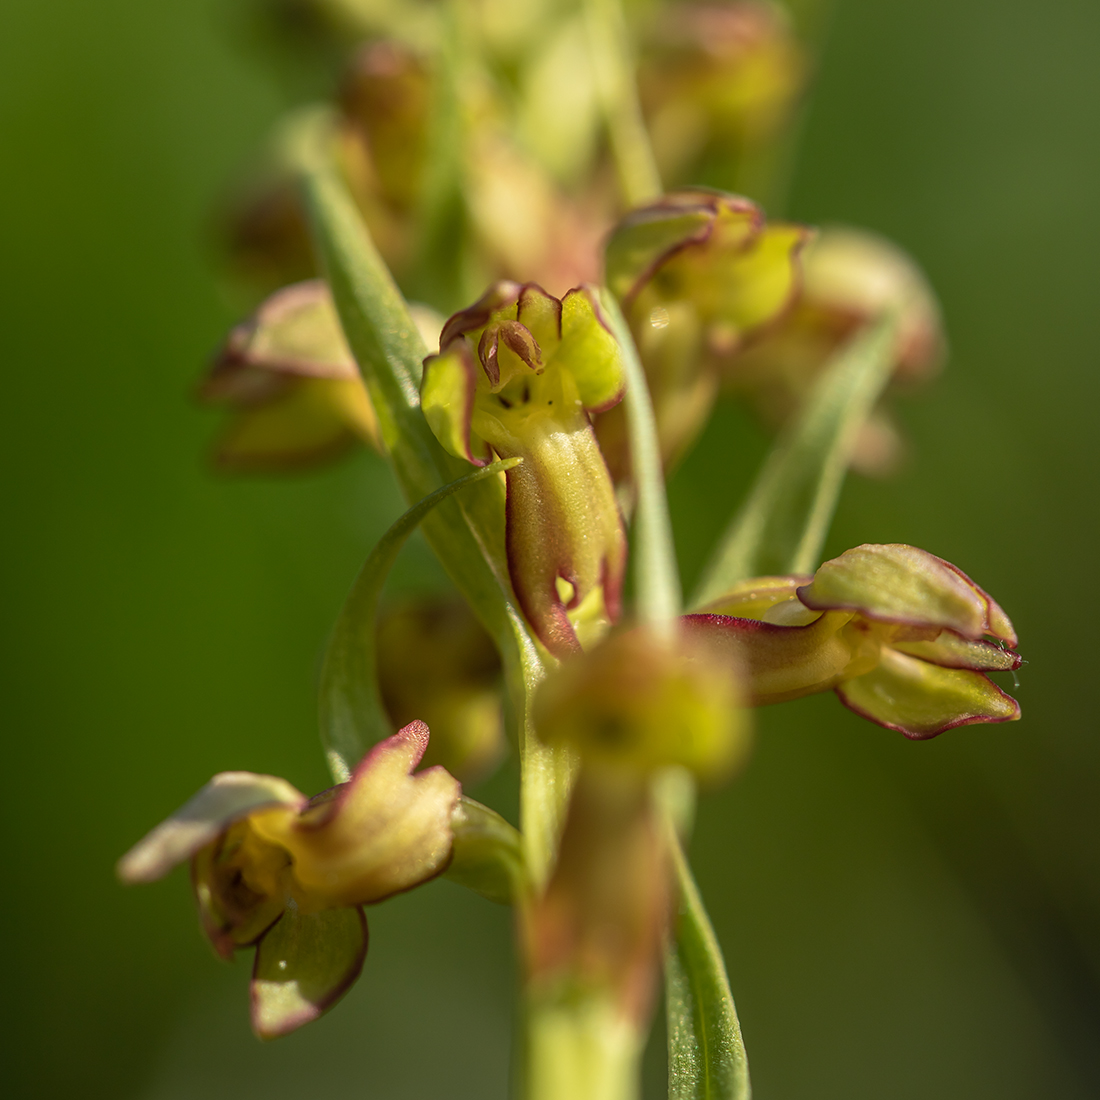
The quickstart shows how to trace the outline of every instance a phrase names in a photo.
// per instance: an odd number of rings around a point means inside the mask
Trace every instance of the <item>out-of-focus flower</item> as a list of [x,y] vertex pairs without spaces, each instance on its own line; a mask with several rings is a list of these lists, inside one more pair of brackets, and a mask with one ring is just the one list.
[[429,743],[428,727],[415,721],[368,752],[350,780],[309,800],[283,779],[243,772],[217,774],[194,798],[140,842],[119,863],[120,878],[130,883],[155,881],[183,860],[192,860],[192,879],[203,927],[218,953],[228,959],[237,948],[256,945],[252,982],[252,1024],[261,1039],[281,1036],[317,1018],[341,997],[360,972],[367,948],[367,923],[361,908],[423,883],[446,869],[453,849],[452,815],[459,803],[460,784],[442,768],[435,767],[413,774]]
[[[622,302],[649,381],[665,463],[675,460],[695,437],[707,419],[718,389],[720,365],[781,315],[795,296],[799,275],[798,255],[809,233],[804,227],[780,223],[767,225],[762,211],[746,198],[695,189],[673,193],[624,217],[609,239],[606,252],[606,284]],[[620,414],[610,414],[597,423],[601,443],[616,478],[625,474],[625,425]]]
[[549,743],[570,745],[586,761],[638,774],[672,766],[687,768],[704,781],[725,778],[746,753],[749,733],[736,671],[690,634],[666,641],[641,627],[614,632],[589,651],[562,664],[540,687],[534,706],[534,721],[540,737]]
[[[945,346],[937,300],[919,268],[901,249],[876,234],[856,229],[829,228],[814,238],[803,253],[803,284],[791,311],[752,345],[721,361],[724,390],[747,401],[766,424],[777,428],[797,409],[814,379],[833,355],[864,326],[890,313],[897,321],[893,376],[896,383],[907,386],[925,379],[941,366]],[[886,473],[896,464],[902,442],[887,413],[880,407],[865,426],[856,447],[853,463],[862,473]]]
[[1019,705],[988,678],[986,672],[1015,670],[1021,664],[1013,625],[998,604],[956,567],[922,550],[901,544],[861,545],[822,565],[813,577],[767,577],[747,580],[697,614],[684,617],[689,631],[743,668],[746,687],[754,704],[775,703],[834,688],[845,705],[870,720],[914,739],[930,738],[952,727],[974,723],[1011,721],[1020,717]]
[[347,345],[327,286],[316,279],[280,290],[266,300],[252,317],[232,330],[200,391],[204,400],[229,405],[234,413],[214,452],[219,466],[232,470],[283,470],[310,465],[334,457],[359,441],[381,452],[382,448],[377,419],[355,361]]
[[[541,1018],[554,1021],[556,1009],[565,1007],[564,1021],[578,1018],[577,1006],[584,1005],[580,1018],[593,1043],[641,1045],[651,1009],[661,946],[669,924],[672,891],[669,857],[650,788],[635,775],[607,768],[583,767],[573,791],[555,870],[544,893],[534,902],[526,930],[530,994],[539,1004]],[[540,1051],[536,1045],[531,1073],[552,1073],[552,1067],[537,1064]]]
[[[354,55],[342,78],[331,151],[378,249],[398,279],[405,273],[416,245],[414,219],[424,180],[433,77],[424,58],[408,47],[390,40],[367,43]],[[306,213],[301,199],[297,148],[304,127],[315,123],[315,109],[289,114],[276,129],[265,155],[223,202],[217,221],[233,270],[266,290],[316,274]]]
[[593,291],[582,286],[557,299],[533,284],[498,283],[470,308],[453,316],[443,328],[439,354],[426,359],[421,390],[423,411],[434,433],[448,451],[481,466],[495,453],[501,458],[523,457],[523,463],[507,472],[506,544],[510,575],[520,606],[543,644],[558,656],[577,650],[577,619],[617,619],[626,551],[625,535],[611,482],[588,416],[621,400],[624,380],[620,349],[600,315]]
[[725,186],[740,185],[741,163],[746,155],[774,140],[789,120],[809,73],[807,59],[793,32],[785,12],[774,3],[742,2],[666,4],[654,22],[639,71],[640,88],[655,153],[664,179],[673,186],[705,182]]
[[393,724],[400,728],[419,714],[433,732],[425,764],[440,764],[465,783],[485,776],[500,760],[506,748],[501,709],[499,657],[491,639],[463,600],[443,597],[426,597],[393,602],[380,617],[377,643],[378,679],[384,705]]

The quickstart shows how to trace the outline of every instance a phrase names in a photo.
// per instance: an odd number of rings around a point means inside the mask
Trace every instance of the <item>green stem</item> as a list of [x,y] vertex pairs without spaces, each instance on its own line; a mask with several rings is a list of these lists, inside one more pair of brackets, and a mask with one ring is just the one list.
[[604,292],[601,301],[612,331],[621,346],[626,376],[625,407],[629,436],[633,477],[637,495],[632,552],[635,560],[636,596],[639,620],[660,631],[671,632],[680,613],[682,600],[655,416],[645,374],[626,320],[612,295]]
[[[319,119],[299,153],[316,246],[347,338],[362,371],[394,469],[407,501],[419,500],[470,470],[466,463],[447,454],[432,434],[420,408],[419,382],[425,350],[406,306],[330,159],[323,120]],[[524,772],[521,784],[521,818],[528,869],[536,886],[544,881],[554,858],[573,762],[568,752],[548,748],[536,740],[529,719],[530,697],[545,672],[542,657],[515,602],[508,575],[504,546],[504,498],[496,479],[486,479],[468,489],[461,497],[442,501],[423,521],[424,534],[452,579],[491,634],[501,654]]]
[[335,782],[345,782],[366,751],[393,731],[381,700],[376,667],[376,615],[382,588],[398,554],[410,534],[435,507],[452,494],[486,478],[495,476],[517,465],[523,459],[508,459],[474,471],[435,491],[404,513],[381,537],[358,574],[337,621],[324,659],[319,697],[320,735]]
[[588,30],[591,62],[607,128],[621,193],[627,207],[641,206],[659,197],[663,190],[638,97],[628,30],[620,0],[585,0],[585,13]]

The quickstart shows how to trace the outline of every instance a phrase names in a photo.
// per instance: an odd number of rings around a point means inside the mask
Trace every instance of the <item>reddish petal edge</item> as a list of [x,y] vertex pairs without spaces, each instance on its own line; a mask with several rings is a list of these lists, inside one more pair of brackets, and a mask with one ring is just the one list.
[[[592,284],[584,283],[572,288],[565,293],[561,300],[562,304],[570,297],[577,294],[585,295],[591,304],[595,318],[608,334],[614,336],[611,326],[601,307],[599,289]],[[617,405],[624,399],[626,390],[625,376],[623,383],[619,390],[608,400],[596,406],[586,406],[585,408],[590,417],[606,412]]]
[[[1007,616],[996,602],[964,572],[952,563],[918,547],[914,547],[909,544],[861,544],[866,545],[896,545],[919,551],[938,562],[958,576],[977,593],[985,607],[985,629],[984,634],[1004,642],[1010,650],[1016,650],[1018,643],[1018,637]],[[808,584],[796,589],[796,595],[803,604],[813,610],[844,610],[853,611],[872,621],[935,628],[951,630],[939,624],[917,619],[878,616],[856,605],[814,603],[803,594],[813,583],[812,579]],[[994,607],[1003,616],[1012,633],[1008,635],[996,634],[991,621],[994,616]],[[956,631],[951,631],[970,641],[981,641],[982,637],[969,638]]]
[[[290,1024],[275,1032],[261,1037],[266,1040],[280,1038],[317,1019],[338,1002],[360,976],[369,946],[369,928],[362,906],[354,906],[360,921],[363,934],[362,947],[355,962],[346,975],[344,980],[339,984],[318,1004],[314,1005],[315,1011],[306,1010],[290,1018]],[[257,954],[254,958],[251,981],[255,981],[259,945],[264,936],[256,940]],[[255,1005],[255,995],[250,987],[250,1000],[254,1019]],[[276,925],[275,921],[264,934]]]
[[969,715],[946,724],[930,732],[920,732],[908,730],[900,724],[884,722],[870,715],[848,701],[843,694],[844,684],[839,684],[833,689],[842,703],[850,710],[866,720],[885,728],[891,729],[901,733],[908,739],[916,741],[929,740],[948,730],[962,726],[974,724],[998,724],[1018,720],[1021,715],[1021,710],[1018,702],[1002,690],[982,673],[976,672],[988,681],[997,693],[1010,702],[1014,709],[1013,714],[1003,717],[994,717],[982,715]]
[[464,406],[461,420],[465,428],[463,441],[464,457],[472,464],[479,467],[484,467],[492,461],[492,453],[483,458],[474,454],[472,444],[472,420],[476,390],[476,368],[473,353],[468,342],[460,337],[455,348],[441,343],[441,352],[425,357],[422,370],[428,371],[434,361],[446,354],[457,353],[464,368],[465,379]]
[[523,288],[522,284],[504,280],[494,284],[472,305],[452,315],[445,324],[442,330],[439,345],[442,352],[453,340],[487,324],[493,312],[498,310],[511,300],[518,300]]

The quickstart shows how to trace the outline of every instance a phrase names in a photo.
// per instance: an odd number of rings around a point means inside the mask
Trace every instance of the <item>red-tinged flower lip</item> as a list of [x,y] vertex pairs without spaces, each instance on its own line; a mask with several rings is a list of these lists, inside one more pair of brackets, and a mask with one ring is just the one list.
[[1013,705],[1013,713],[1003,716],[975,715],[966,715],[941,725],[932,731],[924,732],[913,731],[900,724],[883,721],[850,702],[843,693],[844,684],[838,684],[833,690],[843,704],[854,713],[875,724],[902,733],[907,739],[918,741],[933,739],[942,733],[961,726],[980,724],[998,724],[1018,720],[1021,715],[1021,709],[1018,702],[1002,690],[982,673],[975,671],[975,675],[982,676],[1001,697]]
[[[316,1019],[337,1002],[350,988],[361,974],[369,948],[369,926],[361,906],[352,906],[359,919],[362,930],[362,943],[351,966],[345,973],[339,982],[327,990],[323,997],[312,1003],[314,1010],[304,1009],[301,1013],[286,1017],[279,1031],[267,1037],[274,1038],[283,1036]],[[257,949],[253,962],[252,975],[253,984],[257,981],[260,958],[259,950]],[[251,995],[254,1016],[257,996],[254,984]],[[264,936],[277,924],[280,917],[265,931]],[[262,936],[256,942],[258,947]]]

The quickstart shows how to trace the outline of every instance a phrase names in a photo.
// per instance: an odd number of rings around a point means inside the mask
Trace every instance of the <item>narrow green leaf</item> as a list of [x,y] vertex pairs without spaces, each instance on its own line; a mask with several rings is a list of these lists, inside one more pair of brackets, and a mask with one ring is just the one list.
[[747,1058],[721,952],[698,891],[677,839],[673,836],[673,852],[680,900],[675,940],[666,953],[666,1004],[668,1028],[669,1100],[750,1100],[751,1090]]
[[817,564],[835,510],[858,433],[889,380],[894,364],[896,320],[890,315],[866,329],[840,350],[816,381],[801,410],[774,446],[747,498],[723,538],[690,604],[696,608],[716,599],[738,581],[752,576],[812,572]]
[[394,732],[383,707],[378,684],[375,649],[377,608],[383,585],[403,544],[421,521],[445,499],[463,488],[512,468],[523,459],[507,459],[476,470],[439,489],[405,512],[378,541],[356,578],[333,631],[323,664],[319,700],[321,737],[331,771],[337,782],[345,782],[362,756],[374,744]]
[[639,101],[630,44],[631,37],[621,0],[585,0],[583,9],[588,28],[590,54],[597,88],[604,114],[620,191],[626,205],[630,207],[643,205],[659,197],[663,189]]
[[[355,355],[377,413],[386,447],[407,501],[419,500],[469,470],[468,464],[449,455],[436,440],[421,411],[418,388],[425,351],[405,303],[375,247],[344,184],[335,173],[320,125],[311,142],[303,142],[300,157],[314,239],[349,345]],[[504,551],[504,491],[494,478],[475,484],[459,498],[444,501],[422,522],[425,536],[452,579],[493,637],[501,654],[521,758],[521,815],[528,868],[534,881],[543,882],[551,865],[571,784],[573,765],[568,751],[543,746],[529,727],[530,695],[545,674],[541,655],[513,598]]]
[[624,399],[631,453],[633,478],[637,494],[632,551],[635,559],[636,595],[640,620],[659,629],[671,629],[681,609],[682,600],[654,411],[644,371],[628,326],[615,298],[607,291],[601,294],[601,306],[606,314],[613,334],[621,346],[626,379]]
[[463,78],[464,58],[472,51],[461,1],[440,5],[441,36],[434,67],[433,92],[423,180],[415,220],[419,229],[415,246],[416,262],[407,286],[411,297],[450,314],[466,304],[462,281],[465,265],[467,217],[463,189],[466,132],[460,88]]

